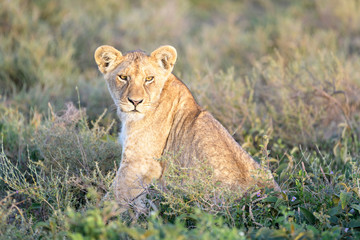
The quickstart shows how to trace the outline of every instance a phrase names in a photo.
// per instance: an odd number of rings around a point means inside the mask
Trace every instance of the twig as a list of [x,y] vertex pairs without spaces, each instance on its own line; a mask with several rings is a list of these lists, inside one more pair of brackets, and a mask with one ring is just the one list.
[[301,164],[304,171],[307,177],[313,186],[314,185],[315,185],[309,176],[305,168],[304,162],[302,160]]
[[242,208],[243,213],[242,216],[244,223],[246,222],[245,211],[245,206],[246,206],[245,204]]
[[256,222],[254,217],[252,213],[252,209],[250,204],[249,209],[249,214],[251,218],[252,219],[254,224],[258,226],[263,227],[263,225],[259,223]]
[[320,169],[322,173],[322,174],[328,185],[330,184],[330,183],[326,176],[325,175],[325,174],[321,166],[320,165]]

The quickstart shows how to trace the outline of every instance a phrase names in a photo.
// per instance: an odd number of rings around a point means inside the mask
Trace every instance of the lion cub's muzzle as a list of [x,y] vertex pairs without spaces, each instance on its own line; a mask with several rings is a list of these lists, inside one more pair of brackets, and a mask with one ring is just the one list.
[[127,105],[129,106],[127,107],[129,112],[142,112],[139,108],[142,106],[138,106],[142,103],[143,103],[144,99],[137,99],[128,97],[127,99],[129,103]]
[[136,106],[143,102],[143,99],[139,100],[132,99],[128,97],[129,98],[127,98],[129,102],[133,104],[136,109]]

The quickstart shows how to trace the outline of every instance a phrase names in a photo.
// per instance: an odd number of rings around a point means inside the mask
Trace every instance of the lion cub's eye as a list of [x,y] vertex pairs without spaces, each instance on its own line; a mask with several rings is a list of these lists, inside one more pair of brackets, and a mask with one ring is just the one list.
[[145,78],[145,81],[148,83],[152,82],[154,79],[154,77],[153,76],[149,76]]
[[127,76],[123,75],[118,75],[118,79],[122,80],[126,80],[125,81],[129,78]]

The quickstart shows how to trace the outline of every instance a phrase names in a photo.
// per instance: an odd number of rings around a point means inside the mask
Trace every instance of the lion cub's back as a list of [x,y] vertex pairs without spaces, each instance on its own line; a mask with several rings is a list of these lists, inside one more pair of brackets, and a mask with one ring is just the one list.
[[[179,92],[180,100],[176,108],[175,114],[164,152],[172,152],[180,155],[179,162],[184,166],[192,166],[197,163],[193,161],[198,159],[207,161],[213,168],[216,182],[217,181],[234,186],[238,186],[245,189],[259,182],[259,164],[244,150],[241,147],[221,124],[208,112],[201,109],[196,103],[187,87],[178,79],[174,79],[173,84],[168,88],[172,90],[176,89]],[[269,187],[277,187],[270,172],[263,175],[270,180],[270,184],[266,184]],[[257,185],[263,186],[266,185],[261,183]]]
[[215,177],[219,180],[225,183],[238,185],[238,184],[242,185],[252,181],[251,174],[252,171],[259,167],[259,166],[250,156],[232,137],[228,132],[211,114],[206,111],[202,111],[196,119],[192,127],[192,132],[193,136],[191,136],[192,142],[188,143],[191,148],[191,150],[197,158],[206,160],[213,166]]

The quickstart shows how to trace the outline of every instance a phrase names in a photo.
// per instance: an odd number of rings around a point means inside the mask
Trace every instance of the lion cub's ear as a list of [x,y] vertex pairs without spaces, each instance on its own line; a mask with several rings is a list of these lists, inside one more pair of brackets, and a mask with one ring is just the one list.
[[152,52],[150,56],[156,60],[160,66],[166,70],[170,73],[172,71],[177,58],[177,52],[175,48],[167,45],[168,46],[162,46]]
[[95,52],[94,57],[100,71],[104,74],[105,74],[118,65],[116,64],[120,62],[122,57],[122,53],[113,47],[108,45],[104,45],[99,47],[98,47]]

